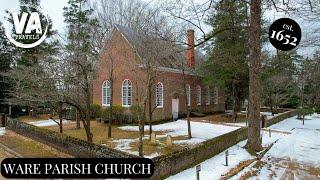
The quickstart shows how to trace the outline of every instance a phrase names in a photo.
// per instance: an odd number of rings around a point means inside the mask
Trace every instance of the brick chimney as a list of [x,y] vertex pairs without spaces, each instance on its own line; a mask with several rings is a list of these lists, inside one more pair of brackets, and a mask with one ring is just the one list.
[[192,68],[194,69],[195,67],[195,58],[194,41],[194,30],[190,29],[187,32],[187,43],[188,45],[186,54],[187,60],[187,65]]

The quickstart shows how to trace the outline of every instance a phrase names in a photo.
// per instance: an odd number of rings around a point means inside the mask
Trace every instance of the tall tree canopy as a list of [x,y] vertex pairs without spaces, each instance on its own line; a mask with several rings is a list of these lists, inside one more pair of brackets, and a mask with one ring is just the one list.
[[227,97],[231,97],[230,99],[234,112],[234,120],[236,120],[236,112],[240,110],[241,103],[248,93],[248,81],[249,77],[248,68],[248,62],[247,58],[248,54],[248,33],[246,29],[247,25],[247,6],[245,2],[227,0],[215,5],[215,14],[209,19],[208,24],[213,27],[213,32],[222,29],[226,30],[216,35],[213,41],[208,48],[210,55],[209,59],[205,64],[202,70],[205,76],[205,81],[209,84],[222,87],[226,90]]

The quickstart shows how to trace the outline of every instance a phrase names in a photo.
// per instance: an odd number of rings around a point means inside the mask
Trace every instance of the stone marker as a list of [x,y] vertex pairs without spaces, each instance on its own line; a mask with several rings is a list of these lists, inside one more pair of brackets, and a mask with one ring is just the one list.
[[173,141],[172,136],[168,135],[166,140],[166,144],[169,148],[170,147],[173,145]]
[[151,134],[151,142],[152,144],[156,144],[156,135],[153,131]]

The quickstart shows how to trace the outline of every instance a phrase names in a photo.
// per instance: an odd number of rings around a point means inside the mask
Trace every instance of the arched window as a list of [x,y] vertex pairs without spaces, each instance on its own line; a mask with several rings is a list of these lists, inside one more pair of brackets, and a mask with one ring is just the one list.
[[197,89],[197,105],[201,105],[201,88],[198,84]]
[[127,79],[123,81],[122,86],[122,106],[126,107],[130,107],[132,103],[132,84],[130,80]]
[[186,85],[186,90],[187,98],[188,106],[192,105],[191,104],[191,89],[189,84]]
[[206,105],[210,105],[210,88],[211,87],[207,86],[206,99]]
[[218,104],[219,94],[218,93],[218,89],[219,88],[215,87],[214,92],[214,104]]
[[163,106],[163,84],[160,82],[159,82],[156,87],[156,104],[157,108],[162,108]]
[[102,89],[102,106],[110,106],[111,96],[110,82],[107,80],[103,82]]

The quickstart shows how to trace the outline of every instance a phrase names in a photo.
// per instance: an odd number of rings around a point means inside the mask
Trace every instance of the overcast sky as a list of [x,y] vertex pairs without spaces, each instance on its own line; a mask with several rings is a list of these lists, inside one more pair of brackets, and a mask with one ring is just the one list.
[[[53,22],[53,28],[59,31],[60,34],[64,36],[66,29],[64,22],[63,11],[63,7],[67,6],[67,4],[68,0],[41,0],[41,6],[44,12],[48,14],[51,18]],[[302,41],[304,41],[308,36],[312,35],[312,33],[315,29],[319,29],[320,25],[320,19],[319,22],[307,22],[299,18],[295,17],[286,16],[295,20],[300,24],[302,31]],[[7,1],[2,1],[2,3],[0,7],[0,21],[3,22],[3,18],[5,14],[5,10],[9,9],[15,9],[19,7],[19,0],[5,0]],[[285,13],[280,13],[273,11],[268,10],[264,15],[270,22],[272,22],[277,19],[283,17],[285,17]],[[315,48],[311,48],[307,47],[309,48],[303,48],[299,51],[302,55],[307,56],[311,56]],[[274,51],[275,49],[273,47],[269,46],[267,48]],[[153,2],[156,3],[156,1]],[[145,0],[148,1],[150,0]]]

